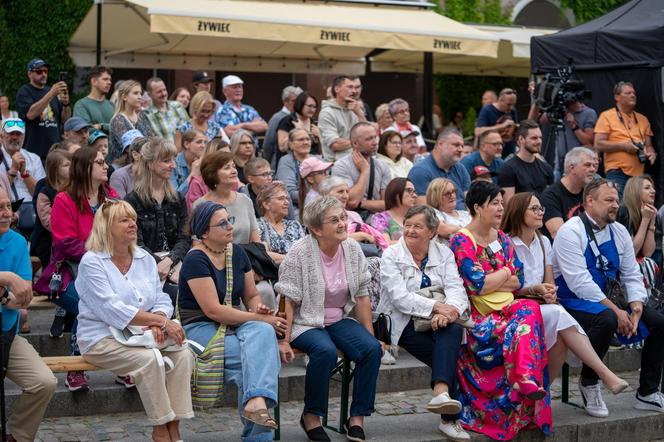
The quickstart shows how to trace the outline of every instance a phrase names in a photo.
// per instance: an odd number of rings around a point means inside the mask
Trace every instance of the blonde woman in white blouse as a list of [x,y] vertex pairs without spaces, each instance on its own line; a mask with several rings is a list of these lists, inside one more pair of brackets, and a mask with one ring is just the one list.
[[549,364],[548,368],[551,381],[556,377],[570,352],[597,373],[607,389],[616,394],[624,390],[629,384],[617,376],[605,365],[594,350],[588,338],[580,325],[557,301],[556,294],[557,288],[554,284],[552,264],[552,249],[549,239],[537,232],[543,225],[544,208],[533,192],[522,192],[514,195],[507,203],[501,227],[503,231],[511,236],[519,260],[523,263],[524,275],[524,284],[518,295],[524,297],[542,299],[541,311],[544,325],[545,342],[548,352]]
[[456,210],[457,192],[457,188],[453,181],[446,178],[437,178],[432,180],[427,189],[426,196],[427,205],[434,208],[440,221],[438,229],[438,237],[446,244],[450,237],[459,230],[465,227],[471,222],[472,218],[469,212],[465,210]]

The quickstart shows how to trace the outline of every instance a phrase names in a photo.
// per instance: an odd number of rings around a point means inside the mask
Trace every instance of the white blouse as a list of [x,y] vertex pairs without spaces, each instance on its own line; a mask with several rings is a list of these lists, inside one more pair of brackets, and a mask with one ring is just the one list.
[[81,260],[75,284],[79,297],[79,306],[77,340],[81,353],[85,354],[98,342],[111,334],[108,326],[124,329],[140,310],[151,312],[163,312],[170,318],[173,312],[173,306],[170,297],[163,292],[154,258],[141,248],[137,248],[134,254],[132,263],[127,273],[123,275],[111,260],[110,254],[106,253],[87,252]]
[[[545,265],[552,265],[553,259],[553,252],[550,240],[546,237],[540,234],[541,244],[536,235],[529,247],[518,237],[512,237],[512,241],[518,258],[523,263],[524,281],[523,287],[530,287],[542,283],[544,279],[544,272],[545,268],[543,258],[546,255],[546,261]],[[542,246],[544,250],[544,256],[543,253]]]

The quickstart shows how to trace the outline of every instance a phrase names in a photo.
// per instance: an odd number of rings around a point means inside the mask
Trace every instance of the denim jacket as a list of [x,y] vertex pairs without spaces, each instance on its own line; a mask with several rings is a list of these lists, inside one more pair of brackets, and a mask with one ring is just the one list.
[[[148,202],[141,200],[135,192],[132,192],[125,197],[126,201],[130,203],[137,213],[137,244],[153,255],[158,252],[169,251],[174,265],[180,262],[191,247],[191,240],[183,231],[187,218],[187,211],[185,202],[182,196],[178,195],[175,201],[165,198],[161,205],[157,204],[154,200]],[[161,261],[155,255],[156,262]]]

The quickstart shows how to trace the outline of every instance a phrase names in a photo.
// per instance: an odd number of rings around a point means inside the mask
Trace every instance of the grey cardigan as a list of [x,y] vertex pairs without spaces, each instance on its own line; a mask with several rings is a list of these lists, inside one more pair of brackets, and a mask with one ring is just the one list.
[[[320,263],[320,251],[317,240],[312,235],[308,235],[294,243],[279,268],[279,280],[275,285],[275,289],[279,294],[288,298],[296,304],[294,313],[291,337],[291,342],[303,333],[311,329],[324,327],[324,314],[325,288],[323,275]],[[349,317],[356,303],[355,298],[363,296],[369,296],[368,289],[370,278],[366,260],[358,243],[350,238],[341,243],[344,253],[344,264],[349,288],[350,296],[344,308],[344,317]]]

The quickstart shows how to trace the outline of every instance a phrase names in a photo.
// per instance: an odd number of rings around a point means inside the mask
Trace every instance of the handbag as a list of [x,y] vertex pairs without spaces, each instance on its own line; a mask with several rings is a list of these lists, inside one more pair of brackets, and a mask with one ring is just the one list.
[[[429,287],[423,288],[415,292],[417,294],[428,299],[433,299],[444,304],[446,303],[446,296],[442,287],[437,285],[434,285]],[[432,314],[425,318],[412,316],[415,332],[424,332],[432,330],[431,321],[433,318],[433,314]],[[465,310],[455,322],[465,328],[473,328],[475,324],[471,319],[469,310]]]
[[387,345],[391,345],[391,334],[392,328],[391,317],[383,313],[379,313],[377,317],[373,324],[374,337],[379,341],[383,342]]
[[[194,341],[188,341],[190,348],[194,347],[198,352],[191,350],[195,357],[191,380],[191,395],[193,408],[199,410],[213,407],[218,398],[224,394],[224,343],[227,327],[223,322],[218,328],[214,336],[207,344],[205,348]],[[224,305],[231,306],[231,302],[233,286],[232,253],[233,244],[228,244],[226,251],[226,293],[224,299]]]
[[587,216],[584,212],[580,217],[590,238],[592,252],[599,262],[600,271],[604,274],[606,280],[605,282],[604,293],[607,298],[608,299],[619,308],[625,310],[629,307],[625,290],[619,280],[608,275],[607,259],[599,252],[599,245],[596,239],[591,225]]
[[246,253],[252,265],[252,269],[265,280],[276,281],[278,280],[278,267],[272,259],[267,253],[267,250],[264,244],[259,242],[253,242],[246,244],[238,244]]

